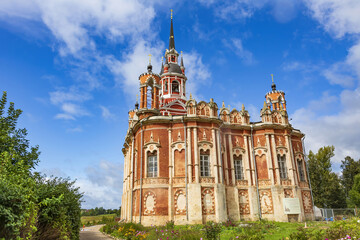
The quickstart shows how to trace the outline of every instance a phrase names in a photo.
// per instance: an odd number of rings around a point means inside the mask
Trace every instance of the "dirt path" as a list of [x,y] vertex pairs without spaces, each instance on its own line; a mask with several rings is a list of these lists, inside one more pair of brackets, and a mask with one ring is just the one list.
[[102,234],[99,230],[103,225],[94,225],[96,226],[85,227],[85,230],[81,229],[80,234],[80,240],[99,240],[97,239],[106,240],[112,240],[112,238],[110,238]]

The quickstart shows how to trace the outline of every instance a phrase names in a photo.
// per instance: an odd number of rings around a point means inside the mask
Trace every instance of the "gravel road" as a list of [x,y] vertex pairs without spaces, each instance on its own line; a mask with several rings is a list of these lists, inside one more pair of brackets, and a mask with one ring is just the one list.
[[96,226],[85,227],[85,230],[81,229],[80,234],[80,240],[99,240],[97,239],[104,240],[113,240],[113,239],[106,236],[102,234],[99,230],[103,225],[94,225]]

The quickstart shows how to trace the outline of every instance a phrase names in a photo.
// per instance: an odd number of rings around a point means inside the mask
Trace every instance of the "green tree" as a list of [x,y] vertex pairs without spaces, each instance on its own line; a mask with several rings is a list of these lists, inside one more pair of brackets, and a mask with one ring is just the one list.
[[27,132],[25,128],[19,129],[16,127],[18,119],[22,111],[15,108],[13,103],[10,103],[7,111],[5,111],[7,100],[6,92],[4,92],[0,101],[0,238],[11,239],[45,239],[49,240],[54,239],[79,239],[80,215],[80,204],[82,195],[78,188],[74,187],[74,183],[68,179],[48,178],[32,171],[38,162],[39,151],[38,146],[34,147],[29,147],[29,140],[26,139]]
[[356,161],[352,158],[350,156],[346,156],[344,161],[343,159],[342,162],[341,167],[342,171],[341,182],[344,187],[345,193],[347,197],[349,195],[349,191],[351,190],[354,183],[354,179],[356,175],[360,173],[360,160]]
[[19,129],[16,127],[18,119],[22,111],[14,108],[14,103],[10,102],[6,112],[7,99],[7,95],[4,91],[0,101],[0,237],[7,239],[14,239],[18,237],[24,238],[29,237],[36,231],[35,223],[37,215],[37,207],[36,203],[37,197],[35,193],[35,184],[31,171],[39,161],[38,158],[39,154],[38,147],[30,147],[29,142],[26,138],[27,132],[25,128]]
[[332,172],[331,167],[331,159],[334,155],[335,148],[332,146],[327,146],[320,148],[315,155],[311,150],[308,156],[308,163],[309,173],[313,194],[314,200],[314,204],[319,207],[337,208],[346,207],[346,203],[344,191],[340,183],[340,178],[336,174]]
[[27,130],[24,128],[20,128],[20,129],[16,127],[18,119],[22,112],[23,111],[19,109],[15,109],[13,102],[10,102],[8,107],[7,114],[5,114],[6,110],[5,110],[7,102],[7,93],[4,91],[2,97],[0,101],[0,153],[5,152],[13,152],[17,154],[18,158],[12,160],[16,161],[20,159],[28,166],[32,169],[37,164],[39,160],[38,158],[40,153],[38,146],[32,147],[29,146],[29,140],[26,139],[27,134]]
[[360,174],[357,174],[354,179],[354,183],[351,190],[349,192],[349,206],[354,207],[360,207]]

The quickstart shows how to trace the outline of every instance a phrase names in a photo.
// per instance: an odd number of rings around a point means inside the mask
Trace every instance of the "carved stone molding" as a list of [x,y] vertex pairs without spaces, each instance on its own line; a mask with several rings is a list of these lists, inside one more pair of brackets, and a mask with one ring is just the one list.
[[212,188],[204,188],[202,191],[202,211],[204,215],[213,214],[215,213],[215,200],[214,193]]
[[301,194],[302,192],[302,196],[304,211],[306,213],[312,213],[313,211],[311,196],[311,195],[310,191],[302,191]]
[[156,197],[155,193],[149,191],[145,193],[144,198],[144,215],[155,215],[156,205]]
[[200,177],[200,183],[215,183],[215,178],[213,177]]
[[292,189],[284,189],[284,194],[285,198],[293,198],[294,196],[293,197],[293,193]]
[[258,180],[258,183],[260,187],[263,186],[270,186],[271,184],[271,180],[267,179],[263,180]]
[[239,200],[239,204],[240,214],[243,215],[249,215],[250,213],[250,207],[248,194],[248,190],[239,190],[239,195],[238,193]]
[[273,214],[273,205],[272,194],[270,189],[266,189],[268,190],[259,190],[260,197],[261,211],[262,214]]
[[175,213],[177,215],[185,215],[186,211],[186,195],[184,190],[182,189],[178,189],[180,190],[175,191],[174,197],[174,201]]
[[289,179],[283,179],[285,180],[281,180],[281,185],[287,186],[291,186],[291,180]]
[[248,185],[248,181],[246,180],[236,180],[236,185],[239,186],[247,186]]

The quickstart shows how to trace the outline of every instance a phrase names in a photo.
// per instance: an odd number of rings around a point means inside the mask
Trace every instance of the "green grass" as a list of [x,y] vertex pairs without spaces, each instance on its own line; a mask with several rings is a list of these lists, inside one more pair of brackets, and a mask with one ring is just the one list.
[[[91,225],[97,224],[97,223],[102,221],[104,217],[108,219],[112,219],[117,216],[115,215],[117,214],[104,214],[106,215],[89,216],[83,216],[81,217],[81,221],[82,225],[90,226]],[[89,223],[91,224],[88,224]]]

